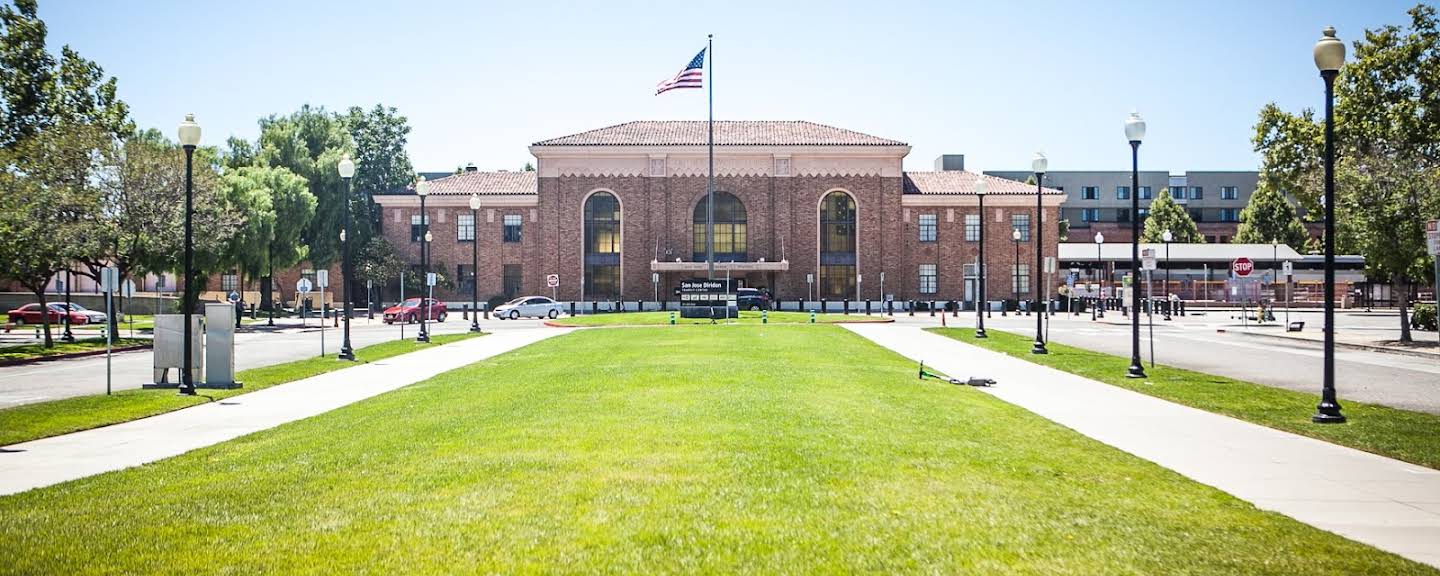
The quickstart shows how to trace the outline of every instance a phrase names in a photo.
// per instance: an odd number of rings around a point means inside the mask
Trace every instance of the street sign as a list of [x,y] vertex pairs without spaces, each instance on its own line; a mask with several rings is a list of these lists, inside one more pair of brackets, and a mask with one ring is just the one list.
[[652,277],[651,275],[652,283],[653,284],[658,284],[659,278],[659,274],[654,272],[652,272]]
[[1154,271],[1157,267],[1155,249],[1151,248],[1146,248],[1141,251],[1142,255],[1142,269],[1148,271]]
[[232,290],[227,296],[227,300],[231,303],[236,303],[240,301],[241,297],[240,292]]
[[1440,220],[1428,220],[1426,226],[1427,252],[1432,256],[1440,255]]
[[437,274],[433,272],[426,273],[426,283],[427,287],[433,287],[437,285]]
[[103,292],[111,293],[117,291],[120,285],[118,269],[114,267],[106,267],[101,269],[101,288]]
[[558,274],[547,274],[546,279],[547,287],[554,288],[558,288],[560,278]]
[[813,273],[807,273],[806,276],[806,280],[807,284],[813,284],[814,278],[814,277]]
[[859,283],[863,282],[863,275],[857,273],[857,283]]
[[1232,262],[1231,267],[1232,273],[1237,277],[1247,277],[1254,271],[1254,263],[1248,257],[1239,257]]
[[134,294],[136,286],[133,280],[128,279],[122,284],[121,291],[121,295],[126,298],[132,298]]
[[1288,260],[1282,263],[1282,271],[1283,275],[1289,277],[1293,275],[1293,262]]
[[1052,274],[1056,272],[1056,261],[1054,257],[1050,256],[1046,256],[1043,261],[1043,272],[1047,274]]
[[305,278],[301,278],[296,283],[296,290],[303,294],[307,294],[311,292],[313,288],[311,281]]
[[325,288],[329,286],[328,277],[328,270],[316,270],[315,285],[320,288]]

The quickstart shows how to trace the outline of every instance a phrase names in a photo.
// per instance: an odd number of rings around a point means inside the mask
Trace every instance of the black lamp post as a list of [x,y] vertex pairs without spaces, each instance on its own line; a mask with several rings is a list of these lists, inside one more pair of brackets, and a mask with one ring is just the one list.
[[343,212],[341,238],[343,254],[341,277],[344,320],[342,348],[337,359],[352,361],[356,360],[351,343],[351,335],[350,331],[352,311],[352,304],[348,291],[352,277],[352,249],[347,237],[351,216],[351,194],[350,190],[351,180],[355,172],[355,164],[347,154],[339,162],[337,168],[343,183],[342,190],[342,208]]
[[1019,316],[1020,291],[1018,270],[1019,258],[1019,248],[1021,237],[1021,232],[1017,226],[1012,229],[1012,237],[1014,248],[1014,258],[1012,268],[1012,293],[1017,305],[1017,316]]
[[428,227],[428,217],[425,206],[429,190],[429,184],[423,176],[419,176],[415,185],[416,194],[420,197],[421,228],[423,232],[421,236],[421,281],[422,285],[420,302],[423,309],[421,319],[421,325],[419,333],[416,339],[417,342],[431,342],[427,328],[430,307],[429,270],[429,245],[431,237]]
[[[1041,153],[1037,153],[1032,162],[1032,170],[1035,174],[1036,184],[1036,218],[1033,226],[1035,245],[1035,269],[1033,273],[1034,280],[1031,286],[1037,298],[1032,298],[1032,302],[1038,301],[1039,292],[1038,287],[1042,284],[1043,260],[1043,231],[1044,227],[1042,199],[1043,195],[1043,178],[1048,166],[1048,159]],[[1042,305],[1042,310],[1034,311],[1036,316],[1036,326],[1035,339],[1031,350],[1031,354],[1048,354],[1044,338],[1042,318],[1049,308],[1049,303],[1045,301]]]
[[1162,239],[1165,245],[1165,295],[1166,303],[1164,317],[1166,321],[1172,320],[1171,301],[1169,298],[1170,278],[1170,245],[1174,237],[1171,231],[1167,229],[1162,233]]
[[985,223],[984,199],[988,191],[988,186],[983,176],[977,176],[975,191],[979,204],[979,258],[977,274],[977,296],[977,329],[975,333],[976,338],[988,338],[984,325],[985,310],[988,306],[986,299]]
[[275,280],[273,272],[273,253],[269,253],[267,258],[270,298],[269,297],[270,305],[268,315],[267,326],[274,326],[274,314],[277,303],[274,298],[275,288]]
[[1097,314],[1100,308],[1103,292],[1101,278],[1104,270],[1103,263],[1103,255],[1102,251],[1104,240],[1104,236],[1102,232],[1097,232],[1094,237],[1094,241],[1097,247],[1097,258],[1094,278],[1095,276],[1096,293],[1093,304],[1091,308],[1092,314],[1092,321],[1097,320]]
[[478,212],[481,202],[478,194],[472,193],[469,203],[472,213],[472,291],[471,314],[472,322],[469,331],[478,333],[482,331],[478,323],[479,314],[477,305],[478,300]]
[[184,263],[184,285],[182,298],[183,320],[183,355],[180,394],[196,396],[196,384],[193,379],[192,316],[194,292],[193,261],[193,155],[201,136],[201,128],[194,120],[193,114],[187,114],[185,120],[179,125],[178,136],[185,154],[186,170],[185,184]]
[[1324,285],[1324,341],[1322,398],[1311,420],[1316,423],[1342,423],[1346,421],[1336,397],[1334,378],[1334,339],[1335,333],[1334,314],[1335,266],[1334,227],[1335,217],[1334,168],[1333,93],[1334,81],[1345,59],[1345,45],[1335,36],[1336,32],[1333,27],[1327,27],[1313,49],[1314,60],[1325,85],[1324,173],[1325,181],[1324,199],[1325,222],[1324,238],[1325,260]]
[[71,294],[73,279],[73,272],[67,267],[65,277],[65,307],[66,313],[64,317],[64,333],[61,340],[68,342],[74,342],[75,338],[72,331],[70,315],[71,309]]
[[1146,376],[1140,359],[1139,326],[1140,292],[1134,284],[1138,283],[1140,226],[1139,219],[1138,149],[1145,134],[1146,124],[1135,111],[1124,122],[1126,136],[1132,149],[1132,189],[1137,193],[1131,194],[1132,204],[1132,213],[1131,224],[1132,232],[1130,269],[1132,277],[1131,319],[1132,329],[1132,350],[1131,363],[1127,371],[1127,378],[1142,378]]

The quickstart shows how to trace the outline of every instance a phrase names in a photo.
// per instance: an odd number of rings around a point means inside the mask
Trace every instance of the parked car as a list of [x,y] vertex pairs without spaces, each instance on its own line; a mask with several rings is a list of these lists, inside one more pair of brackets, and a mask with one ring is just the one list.
[[555,319],[559,316],[563,308],[562,304],[544,296],[529,296],[516,298],[495,308],[491,315],[501,319],[517,319],[523,316],[530,317]]
[[[419,322],[427,318],[432,321],[445,322],[447,315],[447,309],[444,303],[431,298],[424,298],[422,304],[422,298],[410,298],[394,306],[385,309],[383,313],[383,321],[388,324],[399,322],[410,323]],[[426,311],[427,307],[429,312],[427,317]]]
[[766,310],[771,308],[771,298],[768,293],[759,289],[751,288],[739,288],[737,291],[737,307],[741,310],[748,310],[753,311]]
[[[9,323],[18,325],[43,323],[41,307],[39,303],[31,303],[8,312]],[[72,303],[68,314],[72,325],[81,325],[91,323],[104,323],[108,317],[103,313],[89,310],[78,304]],[[66,303],[48,303],[49,313],[49,323],[54,324],[61,324],[66,313]]]

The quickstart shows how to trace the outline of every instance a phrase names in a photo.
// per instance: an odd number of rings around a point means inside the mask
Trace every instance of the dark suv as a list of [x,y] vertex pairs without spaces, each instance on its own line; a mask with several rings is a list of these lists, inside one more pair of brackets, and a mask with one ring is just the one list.
[[759,289],[751,288],[739,288],[737,291],[737,307],[741,310],[749,310],[753,311],[766,310],[771,309],[771,298],[768,293]]

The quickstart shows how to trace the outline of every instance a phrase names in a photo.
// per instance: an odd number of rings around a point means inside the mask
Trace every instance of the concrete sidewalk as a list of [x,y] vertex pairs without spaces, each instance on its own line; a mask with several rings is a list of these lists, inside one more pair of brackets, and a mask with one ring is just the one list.
[[339,408],[550,337],[567,333],[570,329],[538,328],[506,331],[381,360],[214,402],[131,422],[8,446],[0,454],[0,496],[148,463]]
[[905,325],[852,324],[846,328],[900,354],[953,377],[981,376],[995,379],[999,384],[984,391],[1095,439],[1165,467],[1271,511],[1431,566],[1440,567],[1440,472],[1423,467],[1198,410],[1024,361]]

